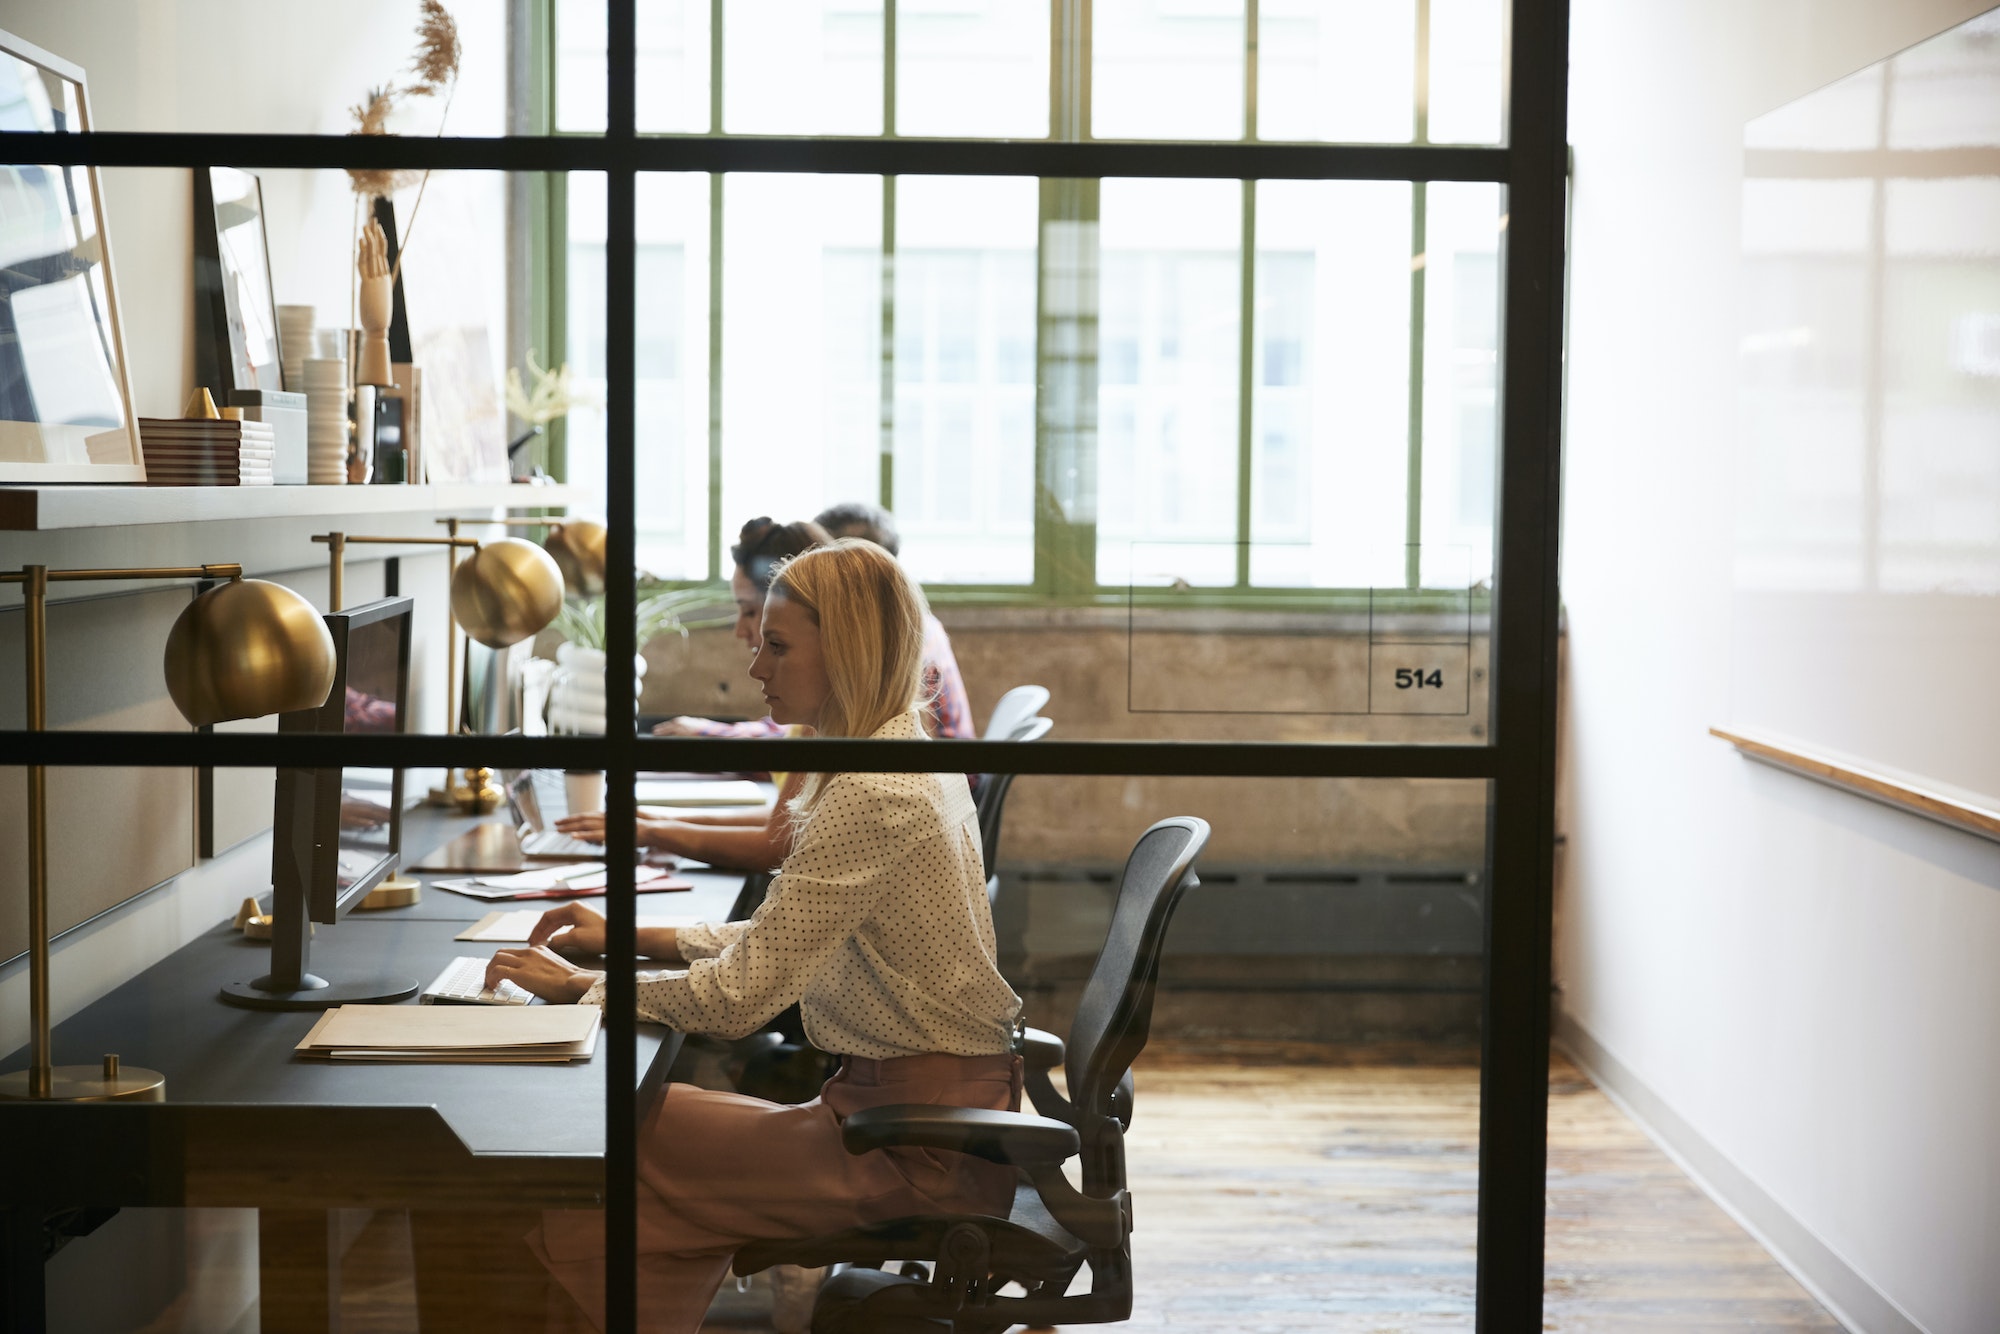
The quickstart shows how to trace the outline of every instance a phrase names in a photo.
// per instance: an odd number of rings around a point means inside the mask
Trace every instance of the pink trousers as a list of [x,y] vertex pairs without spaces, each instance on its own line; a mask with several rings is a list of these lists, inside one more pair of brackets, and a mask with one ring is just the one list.
[[[841,1143],[841,1121],[864,1107],[908,1103],[1018,1111],[1022,1072],[1018,1056],[961,1057],[938,1054],[877,1061],[849,1056],[816,1100],[796,1107],[678,1084],[670,1085],[641,1131],[639,1150],[639,1312],[641,1329],[694,1334],[737,1249],[750,1242],[808,1237],[907,1216],[944,1212],[1004,1215],[1012,1203],[1015,1169],[956,1153],[902,1147],[850,1155]],[[603,1329],[604,1228],[600,1211],[551,1211],[527,1242],[598,1329]]]

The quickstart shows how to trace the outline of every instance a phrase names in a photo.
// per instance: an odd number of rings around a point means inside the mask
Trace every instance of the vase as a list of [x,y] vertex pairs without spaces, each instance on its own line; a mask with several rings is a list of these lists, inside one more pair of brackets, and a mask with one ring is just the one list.
[[[603,676],[606,662],[604,650],[563,643],[557,649],[557,668],[550,692],[547,713],[548,730],[551,734],[604,735],[607,729]],[[642,656],[635,655],[635,671],[633,715],[636,720],[639,694],[648,665]]]

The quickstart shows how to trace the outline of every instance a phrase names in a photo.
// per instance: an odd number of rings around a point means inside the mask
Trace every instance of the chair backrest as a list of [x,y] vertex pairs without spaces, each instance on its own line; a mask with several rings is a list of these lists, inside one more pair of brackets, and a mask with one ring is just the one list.
[[766,871],[748,873],[726,919],[731,922],[747,920],[764,901],[774,877],[773,873]]
[[1209,823],[1195,816],[1167,818],[1151,826],[1138,840],[1126,864],[1107,936],[1081,997],[1068,1040],[1065,1065],[1069,1097],[1081,1132],[1114,1114],[1113,1095],[1147,1040],[1162,947],[1173,911],[1185,891],[1198,883],[1193,866],[1211,834]]
[[1037,715],[1050,698],[1050,693],[1045,687],[1030,684],[1015,687],[1004,694],[995,706],[983,735],[983,740],[1002,740],[1011,739],[1020,726]]
[[[1006,797],[1015,777],[1013,773],[989,773],[982,775],[976,802],[985,867],[990,880],[997,872],[998,860],[997,856]],[[1018,742],[1031,742],[1046,736],[1053,726],[1053,720],[1039,717],[1029,717],[1021,722],[1006,739]]]

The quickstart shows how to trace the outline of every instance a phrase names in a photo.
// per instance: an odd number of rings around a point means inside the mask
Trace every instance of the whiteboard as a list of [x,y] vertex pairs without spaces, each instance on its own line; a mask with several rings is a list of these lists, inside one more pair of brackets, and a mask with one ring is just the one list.
[[1992,11],[1748,123],[1745,134],[1742,229],[1740,384],[1732,603],[1731,721],[2000,799],[2000,11]]

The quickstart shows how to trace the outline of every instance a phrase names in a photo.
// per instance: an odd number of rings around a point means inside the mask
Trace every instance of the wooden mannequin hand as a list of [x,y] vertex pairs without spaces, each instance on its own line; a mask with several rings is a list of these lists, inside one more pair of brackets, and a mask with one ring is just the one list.
[[358,265],[360,283],[357,312],[362,332],[356,383],[383,387],[393,384],[390,353],[387,335],[393,312],[393,292],[387,255],[387,238],[379,222],[371,218],[361,231]]

